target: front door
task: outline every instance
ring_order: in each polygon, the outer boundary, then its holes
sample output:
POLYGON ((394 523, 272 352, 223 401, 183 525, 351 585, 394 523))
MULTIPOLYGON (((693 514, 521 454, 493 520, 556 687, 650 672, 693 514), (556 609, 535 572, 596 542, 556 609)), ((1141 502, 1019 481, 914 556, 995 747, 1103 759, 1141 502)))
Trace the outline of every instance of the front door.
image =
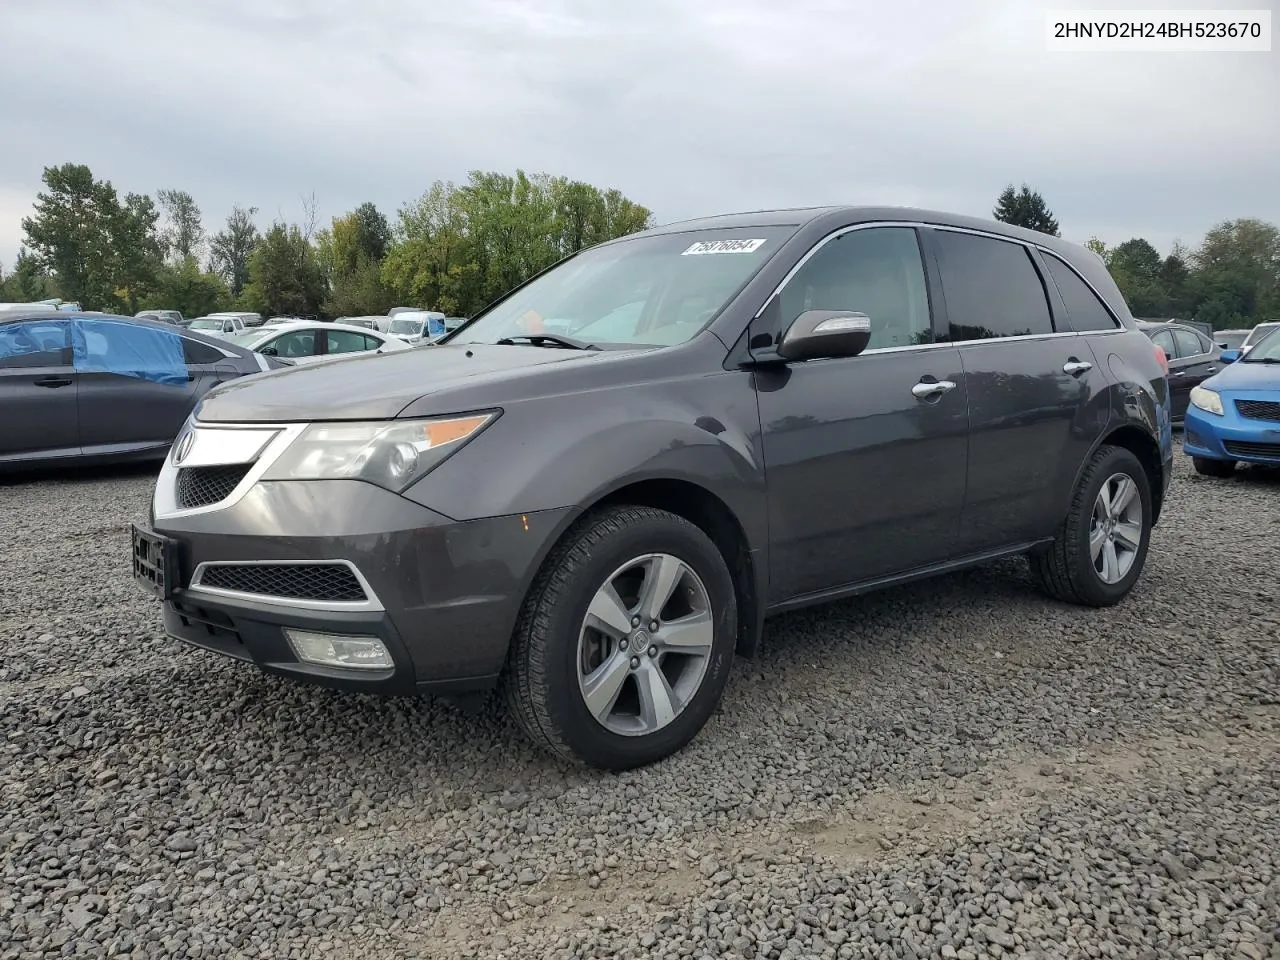
POLYGON ((1171 330, 1177 349, 1177 357, 1170 362, 1169 381, 1175 400, 1172 415, 1176 420, 1185 417, 1191 391, 1217 372, 1222 367, 1218 357, 1221 353, 1210 340, 1191 328, 1176 327, 1171 330))
POLYGON ((814 360, 756 373, 767 485, 770 537, 770 602, 779 602, 905 571, 952 557, 964 492, 967 451, 966 397, 957 348, 935 343, 927 287, 917 232, 908 226, 878 226, 848 230, 821 243, 789 280, 753 326, 753 338, 766 333, 776 338, 806 309, 852 310, 870 316, 873 330, 870 347, 858 357, 814 360))
POLYGON ((74 456, 80 453, 77 399, 77 377, 71 363, 70 320, 31 320, 0 325, 0 461, 21 459, 31 456, 74 456))

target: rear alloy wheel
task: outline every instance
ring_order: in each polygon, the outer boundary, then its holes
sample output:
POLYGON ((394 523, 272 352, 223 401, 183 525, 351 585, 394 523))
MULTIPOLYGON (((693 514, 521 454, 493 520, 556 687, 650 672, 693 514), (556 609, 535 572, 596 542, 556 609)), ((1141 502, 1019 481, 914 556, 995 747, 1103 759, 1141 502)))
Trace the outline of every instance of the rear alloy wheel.
POLYGON ((1149 544, 1152 513, 1150 482, 1142 465, 1132 453, 1120 447, 1103 446, 1096 452, 1082 474, 1067 515, 1051 547, 1030 557, 1032 570, 1044 590, 1053 597, 1071 603, 1098 607, 1116 604, 1130 592, 1142 572, 1149 544))
POLYGON ((1195 471, 1201 475, 1217 478, 1224 478, 1232 476, 1236 469, 1236 462, 1232 461, 1193 457, 1192 460, 1195 471))
POLYGON ((715 544, 695 525, 672 513, 647 507, 613 507, 584 518, 553 551, 532 588, 513 641, 505 687, 511 711, 529 736, 563 757, 605 769, 620 770, 645 765, 675 753, 693 739, 712 714, 727 682, 736 640, 736 605, 731 575, 715 544))

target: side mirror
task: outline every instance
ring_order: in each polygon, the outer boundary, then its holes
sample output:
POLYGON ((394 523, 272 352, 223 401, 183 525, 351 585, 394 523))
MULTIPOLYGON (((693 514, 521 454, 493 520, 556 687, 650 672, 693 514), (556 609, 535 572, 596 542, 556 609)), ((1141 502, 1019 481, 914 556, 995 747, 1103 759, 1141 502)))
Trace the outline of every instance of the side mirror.
POLYGON ((808 310, 801 314, 792 324, 783 336, 777 348, 778 357, 788 361, 857 356, 867 348, 871 334, 871 320, 866 314, 848 311, 808 310))
POLYGON ((259 352, 265 356, 278 357, 279 353, 278 349, 274 347, 264 347, 259 352))
POLYGON ((1225 349, 1220 356, 1220 361, 1225 364, 1233 363, 1239 360, 1242 354, 1240 350, 1234 349, 1225 349))

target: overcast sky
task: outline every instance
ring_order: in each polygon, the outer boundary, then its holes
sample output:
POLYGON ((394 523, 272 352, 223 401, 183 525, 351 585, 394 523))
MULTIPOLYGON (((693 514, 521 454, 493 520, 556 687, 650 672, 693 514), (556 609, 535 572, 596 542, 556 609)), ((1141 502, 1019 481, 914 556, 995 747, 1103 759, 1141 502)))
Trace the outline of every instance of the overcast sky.
MULTIPOLYGON (((911 204, 986 216, 1005 183, 1026 181, 1044 194, 1069 239, 1146 237, 1164 250, 1177 237, 1192 245, 1218 220, 1255 215, 1280 224, 1280 53, 1048 53, 1044 11, 1065 6, 1116 8, 1121 4, 985 0, 395 0, 0 0, 0 263, 11 265, 45 165, 82 162, 123 192, 175 187, 192 192, 215 230, 235 202, 260 208, 259 221, 302 218, 301 196, 314 191, 322 221, 371 199, 390 215, 438 179, 462 181, 473 168, 562 174, 619 189, 666 221, 727 211, 835 202, 911 204)), ((1196 6, 1276 8, 1278 0, 1218 4, 1202 0, 1196 6)))

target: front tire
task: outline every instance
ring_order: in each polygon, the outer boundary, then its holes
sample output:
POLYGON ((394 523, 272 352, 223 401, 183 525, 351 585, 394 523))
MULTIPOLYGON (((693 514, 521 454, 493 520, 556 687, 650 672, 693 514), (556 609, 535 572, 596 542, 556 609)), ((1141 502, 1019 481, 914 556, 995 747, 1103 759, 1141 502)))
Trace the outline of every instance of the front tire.
POLYGON ((1236 461, 1231 461, 1192 457, 1194 470, 1200 475, 1217 478, 1226 478, 1232 476, 1236 469, 1236 461))
POLYGON ((646 765, 676 753, 693 739, 709 719, 723 693, 733 661, 737 629, 736 599, 731 574, 717 547, 697 526, 670 512, 642 506, 618 506, 583 517, 552 552, 529 592, 513 640, 503 687, 510 711, 529 737, 562 758, 604 769, 623 770, 646 765))
POLYGON ((1051 547, 1030 558, 1032 571, 1044 591, 1057 600, 1085 606, 1102 607, 1116 604, 1128 595, 1143 570, 1149 545, 1152 516, 1152 497, 1149 476, 1135 455, 1123 448, 1105 445, 1096 451, 1082 474, 1067 515, 1051 547))

